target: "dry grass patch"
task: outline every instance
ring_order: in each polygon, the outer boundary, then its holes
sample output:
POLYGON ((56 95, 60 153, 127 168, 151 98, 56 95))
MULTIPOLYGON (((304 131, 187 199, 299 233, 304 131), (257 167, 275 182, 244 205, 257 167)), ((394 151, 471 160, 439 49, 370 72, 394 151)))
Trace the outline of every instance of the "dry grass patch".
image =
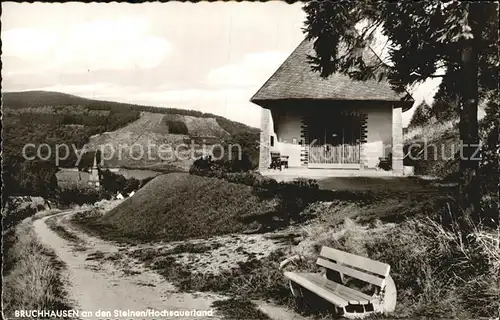
POLYGON ((261 320, 272 320, 269 316, 260 310, 259 310, 258 306, 251 301, 246 299, 232 298, 233 299, 215 301, 213 305, 216 309, 224 315, 224 319, 239 320, 246 320, 250 319, 261 320))
POLYGON ((59 224, 58 223, 57 217, 53 217, 49 218, 45 221, 48 227, 58 235, 62 238, 72 243, 78 243, 82 241, 74 234, 65 227, 59 224))
POLYGON ((66 293, 63 288, 63 283, 61 277, 61 271, 65 268, 64 264, 57 259, 54 252, 40 244, 32 228, 30 220, 25 220, 16 228, 15 233, 9 241, 11 245, 6 251, 4 246, 4 256, 8 259, 11 264, 9 270, 4 269, 3 286, 3 305, 5 314, 10 318, 13 314, 14 310, 58 310, 69 309, 66 300, 66 293))
MULTIPOLYGON (((384 224, 380 222, 363 225, 347 218, 342 225, 327 223, 330 218, 326 216, 303 229, 305 240, 293 249, 292 254, 300 254, 310 263, 314 263, 321 247, 325 245, 387 263, 391 265, 391 274, 398 290, 398 302, 395 314, 402 317, 410 317, 421 316, 434 318, 443 317, 473 318, 498 316, 500 309, 500 236, 500 229, 494 230, 475 225, 472 232, 464 234, 455 226, 446 228, 431 218, 409 219, 399 224, 384 224)), ((296 267, 299 271, 305 268, 296 267)))

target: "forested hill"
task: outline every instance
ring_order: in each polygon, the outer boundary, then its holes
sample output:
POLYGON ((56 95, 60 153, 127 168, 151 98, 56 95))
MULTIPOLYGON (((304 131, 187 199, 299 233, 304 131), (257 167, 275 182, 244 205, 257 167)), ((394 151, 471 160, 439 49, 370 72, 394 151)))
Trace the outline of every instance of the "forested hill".
MULTIPOLYGON (((209 129, 208 135, 215 135, 226 140, 242 137, 252 137, 246 140, 256 140, 259 130, 217 115, 190 110, 171 108, 164 108, 89 99, 57 92, 35 91, 2 93, 3 139, 3 176, 6 187, 3 191, 17 190, 22 194, 38 193, 31 190, 39 189, 50 180, 57 168, 54 159, 54 154, 41 154, 48 157, 48 161, 26 161, 22 156, 23 147, 27 144, 41 145, 48 144, 54 150, 56 145, 64 144, 81 148, 90 141, 90 137, 101 137, 125 128, 136 128, 140 123, 141 113, 157 114, 163 121, 154 128, 154 134, 164 136, 180 134, 190 138, 202 135, 209 129)), ((59 167, 74 167, 76 158, 72 151, 68 159, 59 161, 59 167)), ((139 129, 148 134, 148 126, 139 129)), ((114 143, 111 136, 106 142, 114 143)))
MULTIPOLYGON (((258 129, 228 119, 224 117, 209 113, 205 113, 198 111, 174 108, 167 108, 115 102, 90 99, 64 93, 44 91, 25 91, 21 92, 6 92, 2 93, 2 105, 6 110, 13 109, 19 109, 49 107, 62 110, 67 106, 80 107, 89 110, 102 110, 109 111, 111 116, 118 118, 122 117, 125 119, 138 119, 140 111, 155 113, 186 115, 203 118, 215 118, 221 127, 232 135, 237 133, 248 132, 257 133, 258 129)), ((69 110, 65 113, 71 113, 69 110)))

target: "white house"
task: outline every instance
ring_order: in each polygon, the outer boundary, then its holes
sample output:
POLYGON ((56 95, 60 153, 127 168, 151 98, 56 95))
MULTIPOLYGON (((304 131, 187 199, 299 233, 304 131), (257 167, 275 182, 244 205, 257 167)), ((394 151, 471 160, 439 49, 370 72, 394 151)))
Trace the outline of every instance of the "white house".
MULTIPOLYGON (((290 167, 314 169, 348 169, 363 170, 376 169, 380 158, 392 157, 392 169, 395 174, 403 174, 403 141, 402 112, 411 108, 413 101, 402 101, 403 96, 392 90, 387 80, 356 81, 343 74, 334 74, 327 78, 321 78, 319 72, 313 71, 307 59, 307 55, 313 55, 313 43, 305 39, 293 52, 251 99, 252 102, 262 107, 260 157, 259 171, 266 171, 270 164, 270 151, 277 151, 289 157, 288 163, 290 167)), ((380 61, 379 57, 369 48, 362 54, 365 61, 380 61)))

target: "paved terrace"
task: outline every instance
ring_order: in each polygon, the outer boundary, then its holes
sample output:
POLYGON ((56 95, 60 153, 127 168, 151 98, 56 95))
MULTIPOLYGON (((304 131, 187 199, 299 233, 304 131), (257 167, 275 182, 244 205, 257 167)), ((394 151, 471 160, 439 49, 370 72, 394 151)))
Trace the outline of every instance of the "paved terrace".
MULTIPOLYGON (((431 186, 437 187, 439 185, 443 186, 441 180, 435 177, 417 176, 401 176, 395 175, 392 171, 376 170, 366 170, 316 169, 294 168, 289 168, 282 171, 276 170, 268 170, 261 173, 278 181, 283 181, 287 182, 299 178, 313 179, 317 181, 321 189, 338 190, 363 191, 371 191, 380 192, 390 190, 398 192, 411 192, 429 191, 431 186)), ((447 187, 454 187, 454 185, 446 186, 447 187)))
POLYGON ((296 168, 287 168, 282 170, 283 171, 270 169, 260 173, 265 176, 268 176, 279 181, 290 181, 299 178, 313 179, 318 180, 336 177, 396 177, 392 171, 378 170, 372 170, 334 169, 318 169, 296 168))

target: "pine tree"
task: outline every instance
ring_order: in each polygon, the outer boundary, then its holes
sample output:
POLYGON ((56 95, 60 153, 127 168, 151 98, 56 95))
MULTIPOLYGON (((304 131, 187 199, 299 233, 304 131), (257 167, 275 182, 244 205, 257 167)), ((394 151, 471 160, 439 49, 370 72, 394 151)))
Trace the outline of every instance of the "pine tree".
POLYGON ((433 115, 432 112, 431 107, 424 101, 422 101, 416 108, 410 121, 408 126, 411 128, 413 127, 417 127, 422 126, 429 123, 433 115))

